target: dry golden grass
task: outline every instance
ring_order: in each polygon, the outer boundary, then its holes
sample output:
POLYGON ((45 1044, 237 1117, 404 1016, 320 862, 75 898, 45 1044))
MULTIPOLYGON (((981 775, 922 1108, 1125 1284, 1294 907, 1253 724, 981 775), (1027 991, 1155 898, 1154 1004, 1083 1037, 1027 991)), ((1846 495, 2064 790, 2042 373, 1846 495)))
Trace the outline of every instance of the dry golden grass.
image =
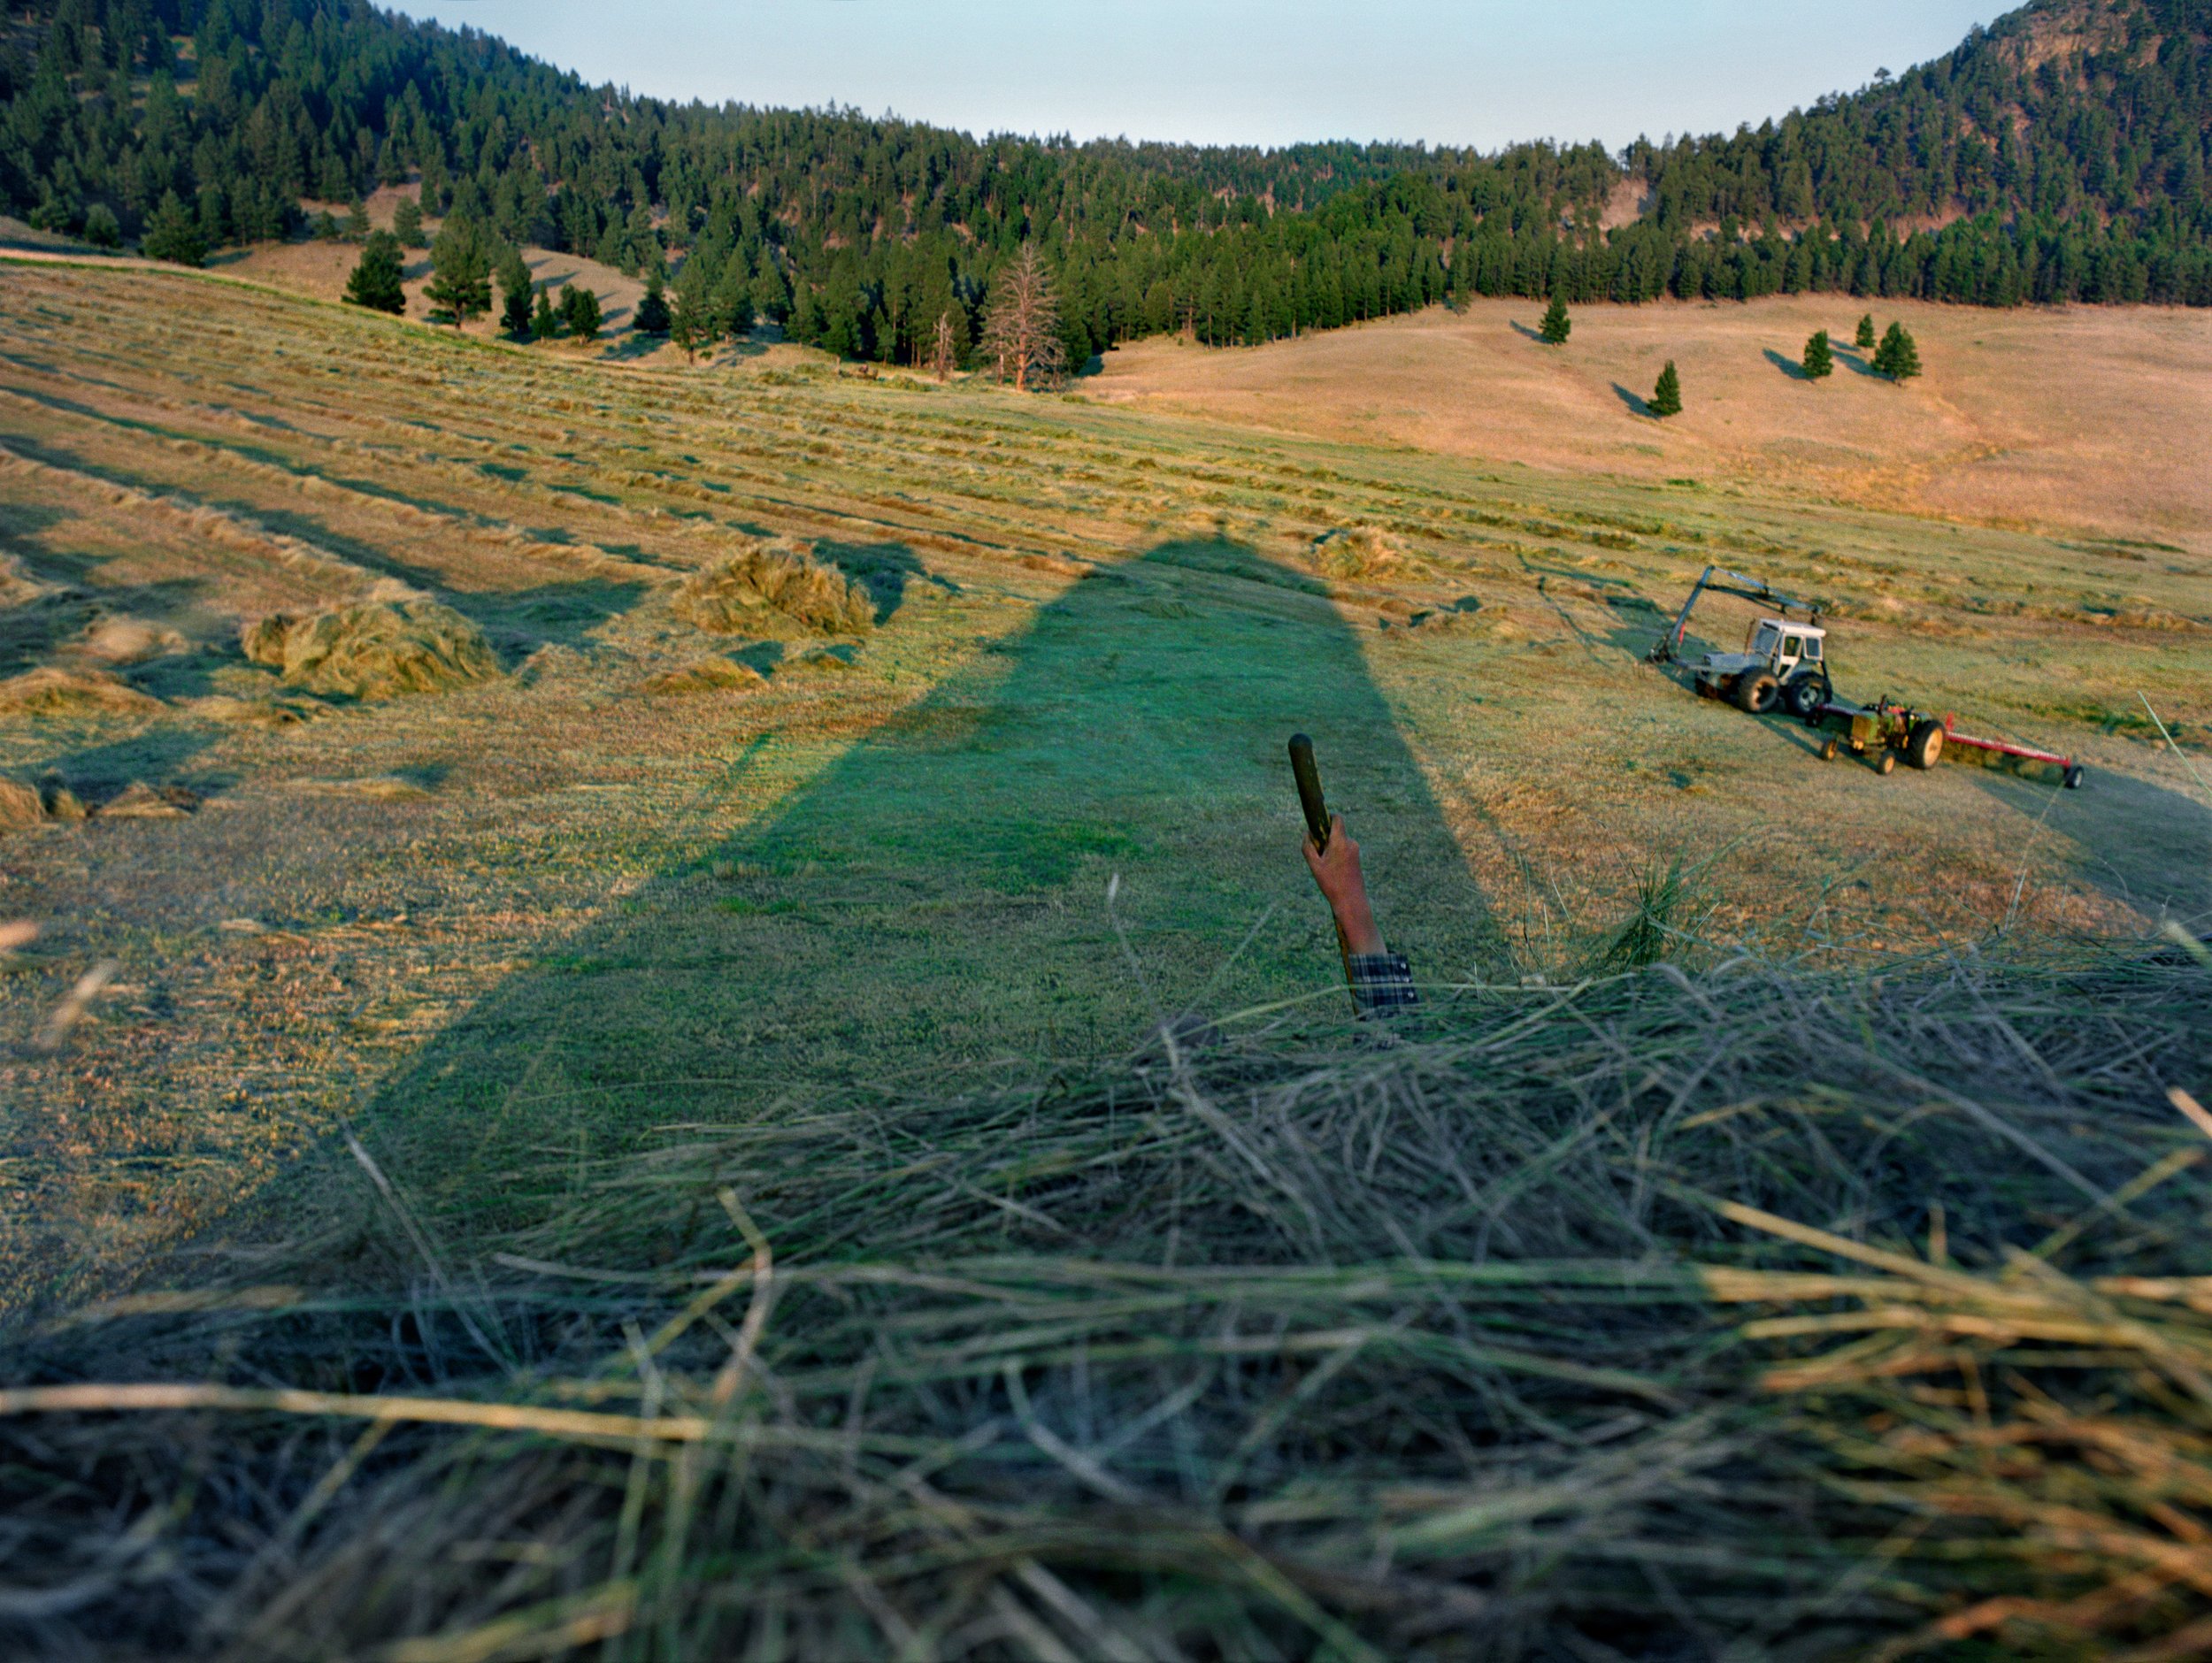
POLYGON ((1555 349, 1532 339, 1541 303, 1490 299, 1247 350, 1215 352, 1160 339, 1118 350, 1086 392, 1101 401, 1332 438, 1409 445, 1426 452, 1645 479, 1691 475, 2024 529, 2153 540, 2212 555, 2212 313, 2181 309, 2085 307, 2001 311, 1824 295, 1731 303, 1578 307, 1570 344, 1555 349), (1914 332, 1927 373, 1901 389, 1868 373, 1849 345, 1857 318, 1865 310, 1914 332), (1683 415, 1660 423, 1640 410, 1667 359, 1676 360, 1686 392, 1683 415), (1824 327, 1839 345, 1838 370, 1824 383, 1805 382, 1796 368, 1806 338, 1824 327))

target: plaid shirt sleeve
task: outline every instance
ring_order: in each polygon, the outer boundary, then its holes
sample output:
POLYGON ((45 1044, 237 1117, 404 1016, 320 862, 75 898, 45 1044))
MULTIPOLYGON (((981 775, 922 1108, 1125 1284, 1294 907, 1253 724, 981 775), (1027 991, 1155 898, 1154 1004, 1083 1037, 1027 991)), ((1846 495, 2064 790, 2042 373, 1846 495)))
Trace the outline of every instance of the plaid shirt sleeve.
POLYGON ((1408 959, 1397 953, 1349 955, 1347 962, 1350 987, 1363 1019, 1379 1017, 1386 1019, 1419 1004, 1408 959))

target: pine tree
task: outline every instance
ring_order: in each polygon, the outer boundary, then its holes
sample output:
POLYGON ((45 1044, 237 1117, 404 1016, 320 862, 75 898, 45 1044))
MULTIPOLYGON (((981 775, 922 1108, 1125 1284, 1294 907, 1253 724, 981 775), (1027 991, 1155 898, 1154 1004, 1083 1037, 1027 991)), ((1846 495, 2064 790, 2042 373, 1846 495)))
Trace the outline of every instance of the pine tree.
POLYGON ((668 332, 672 341, 686 353, 687 363, 695 363, 698 350, 711 344, 719 333, 706 267, 695 258, 687 257, 676 280, 668 332))
POLYGON ((372 230, 371 222, 365 204, 357 195, 353 198, 344 226, 344 234, 349 240, 357 242, 365 241, 372 230))
POLYGON ((457 328, 465 326, 470 315, 488 311, 491 303, 490 256, 483 235, 472 219, 457 213, 448 217, 432 247, 433 278, 423 292, 433 304, 449 314, 457 328))
POLYGON ((141 241, 141 249, 146 257, 196 267, 204 264, 206 249, 195 220, 174 191, 166 192, 147 226, 141 241))
POLYGON ((345 298, 351 303, 395 314, 404 313, 405 297, 402 279, 401 250, 398 240, 389 232, 378 231, 371 233, 359 260, 346 285, 345 298))
POLYGON ((672 320, 661 277, 657 271, 648 276, 643 295, 635 310, 632 326, 638 333, 649 335, 665 336, 670 333, 672 320))
POLYGON ((420 204, 415 197, 408 196, 401 199, 395 211, 393 230, 403 248, 419 248, 426 246, 420 204))
POLYGON ((1801 367, 1808 379, 1816 380, 1829 377, 1833 372, 1833 358, 1829 334, 1824 329, 1815 333, 1805 345, 1801 367))
POLYGON ((538 290, 531 322, 531 333, 535 340, 543 341, 554 338, 563 332, 563 321, 551 302, 549 286, 541 286, 538 290))
POLYGON ((1899 383, 1921 374, 1922 367, 1914 338, 1900 323, 1893 321, 1872 360, 1872 368, 1899 383))
POLYGON ((532 333, 534 287, 529 270, 518 249, 510 249, 501 261, 498 280, 503 297, 502 324, 508 334, 518 341, 529 339, 532 333))
POLYGON ((1876 330, 1871 315, 1863 315, 1858 324, 1855 335, 1855 346, 1862 350, 1870 350, 1875 349, 1877 342, 1876 330))
POLYGON ((82 234, 85 241, 98 248, 113 249, 119 245, 121 234, 119 224, 114 212, 104 203, 96 203, 87 211, 82 234))
POLYGON ((714 333, 741 341, 752 332, 754 314, 751 283, 742 260, 733 256, 726 260, 711 292, 710 302, 714 333))
POLYGON ((1555 292, 1540 326, 1540 334, 1545 342, 1556 346, 1566 344, 1571 331, 1571 320, 1563 296, 1555 292))
POLYGON ((603 310, 595 292, 587 287, 572 284, 564 288, 561 311, 570 334, 580 341, 589 341, 596 339, 603 324, 603 310))
POLYGON ((1683 408, 1680 384, 1674 362, 1670 360, 1665 364, 1658 379, 1647 407, 1653 417, 1663 419, 1680 413, 1683 408))
POLYGON ((1056 385, 1065 370, 1067 352, 1061 333, 1058 306, 1049 275, 1034 242, 1025 242, 1019 253, 1001 270, 992 285, 981 344, 983 356, 994 364, 1000 380, 1012 379, 1017 391, 1027 390, 1033 382, 1044 386, 1056 385))

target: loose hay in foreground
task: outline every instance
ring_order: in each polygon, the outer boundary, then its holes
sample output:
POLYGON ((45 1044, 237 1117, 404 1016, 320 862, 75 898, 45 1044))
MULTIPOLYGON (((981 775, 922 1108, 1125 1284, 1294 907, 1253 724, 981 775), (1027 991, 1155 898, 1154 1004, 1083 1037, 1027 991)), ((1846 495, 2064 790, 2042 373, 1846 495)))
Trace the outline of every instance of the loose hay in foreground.
POLYGON ((1324 574, 1339 579, 1352 579, 1380 575, 1402 562, 1404 551, 1399 539, 1379 527, 1363 524, 1326 532, 1312 542, 1314 562, 1324 574))
POLYGON ((746 540, 730 557, 687 577, 678 588, 672 605, 679 617, 715 634, 759 631, 767 614, 777 615, 804 630, 828 634, 863 635, 874 628, 875 605, 866 588, 816 556, 810 546, 785 540, 746 540))
POLYGON ((313 693, 373 698, 444 691, 493 678, 502 673, 497 659, 475 624, 451 609, 426 599, 368 602, 303 617, 276 613, 245 627, 241 644, 247 659, 278 670, 285 682, 313 693))
POLYGON ((0 1500, 13 1536, 0 1622, 43 1655, 530 1657, 603 1645, 619 1656, 1686 1658, 1932 1656, 1978 1636, 2013 1655, 2186 1657, 2212 1622, 2212 1248, 2204 1227, 2207 1141, 2176 1096, 2212 1072, 2207 970, 2179 953, 2170 960, 1902 965, 1856 979, 1735 967, 1693 980, 1669 968, 1565 988, 1469 995, 1400 1044, 1289 1045, 1264 1031, 1194 1055, 1158 1040, 1124 1065, 983 1091, 746 1102, 639 1160, 506 1175, 534 1220, 484 1239, 464 1216, 423 1216, 357 1146, 388 1212, 349 1233, 206 1280, 84 1311, 0 1360, 0 1500))

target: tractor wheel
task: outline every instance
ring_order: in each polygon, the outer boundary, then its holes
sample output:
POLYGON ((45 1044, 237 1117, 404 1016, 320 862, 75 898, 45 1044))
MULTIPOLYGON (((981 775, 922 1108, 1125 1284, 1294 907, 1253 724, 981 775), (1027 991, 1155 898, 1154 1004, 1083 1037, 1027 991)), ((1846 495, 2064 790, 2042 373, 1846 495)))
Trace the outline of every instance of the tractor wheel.
POLYGON ((1737 680, 1735 690, 1735 702, 1746 714, 1763 715, 1773 709, 1779 695, 1777 680, 1771 674, 1747 672, 1737 680))
POLYGON ((1802 673, 1792 678, 1784 692, 1784 699, 1791 714, 1808 722, 1816 719, 1822 708, 1828 701, 1829 689, 1824 678, 1816 673, 1802 673))
POLYGON ((1933 768, 1940 759, 1947 734, 1941 724, 1935 720, 1924 718, 1911 728, 1905 747, 1905 758, 1911 766, 1924 771, 1933 768))
POLYGON ((2084 781, 2084 770, 2080 765, 2077 764, 2068 768, 2063 776, 2062 783, 2065 789, 2080 789, 2084 781))
POLYGON ((1830 736, 1821 747, 1818 755, 1823 762, 1834 762, 1839 753, 1839 742, 1835 737, 1830 736))
POLYGON ((1886 778, 1893 773, 1897 765, 1897 754, 1894 750, 1885 747, 1875 763, 1874 767, 1878 775, 1886 778))

